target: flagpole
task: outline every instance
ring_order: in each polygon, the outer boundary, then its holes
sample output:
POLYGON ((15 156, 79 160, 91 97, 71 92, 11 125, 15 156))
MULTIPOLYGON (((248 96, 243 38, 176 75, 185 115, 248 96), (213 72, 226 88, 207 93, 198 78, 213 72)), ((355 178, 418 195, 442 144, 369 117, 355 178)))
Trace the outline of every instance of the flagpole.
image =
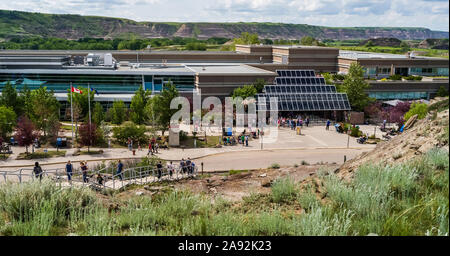
MULTIPOLYGON (((91 133, 91 115, 90 100, 90 83, 88 83, 88 101, 89 117, 89 138, 93 137, 92 136, 91 133)), ((89 145, 90 145, 91 147, 92 141, 90 138, 90 141, 89 145)))
POLYGON ((73 91, 72 93, 73 88, 72 85, 72 81, 70 84, 71 88, 70 87, 71 107, 71 114, 72 130, 72 148, 74 148, 74 134, 73 119, 73 101, 72 97, 73 91))

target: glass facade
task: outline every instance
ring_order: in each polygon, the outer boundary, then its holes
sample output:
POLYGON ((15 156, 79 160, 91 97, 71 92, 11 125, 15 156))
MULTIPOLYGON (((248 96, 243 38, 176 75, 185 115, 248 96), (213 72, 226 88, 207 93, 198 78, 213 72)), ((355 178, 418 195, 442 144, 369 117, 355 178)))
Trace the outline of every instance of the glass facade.
POLYGON ((429 68, 413 67, 415 68, 410 68, 410 75, 431 76, 448 76, 449 74, 449 68, 429 68))
POLYGON ((374 98, 378 100, 392 100, 396 99, 401 100, 405 100, 424 99, 428 99, 429 97, 428 93, 426 92, 369 92, 369 97, 374 98))
MULTIPOLYGON (((7 82, 9 82, 17 87, 18 90, 22 89, 25 85, 32 90, 38 88, 42 85, 55 92, 66 92, 70 87, 70 82, 75 86, 79 85, 86 87, 88 83, 100 93, 134 93, 143 83, 141 74, 131 75, 125 75, 107 74, 103 75, 80 74, 34 74, 12 73, 0 73, 0 92, 7 82)), ((157 92, 161 91, 163 83, 171 81, 175 84, 179 91, 186 91, 194 89, 194 76, 146 76, 144 78, 144 82, 145 88, 157 92)))

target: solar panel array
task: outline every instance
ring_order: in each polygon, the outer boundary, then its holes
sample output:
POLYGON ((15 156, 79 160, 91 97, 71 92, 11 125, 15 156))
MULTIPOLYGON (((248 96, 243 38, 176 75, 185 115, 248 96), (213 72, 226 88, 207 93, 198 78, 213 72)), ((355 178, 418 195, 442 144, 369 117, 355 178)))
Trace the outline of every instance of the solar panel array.
POLYGON ((276 70, 277 73, 279 77, 315 77, 315 73, 314 70, 276 70))
POLYGON ((348 101, 347 95, 342 93, 323 93, 321 94, 285 94, 287 95, 279 94, 271 94, 257 95, 258 103, 258 109, 262 110, 266 110, 270 109, 270 97, 278 97, 278 111, 320 111, 343 110, 350 110, 350 105, 348 101), (262 98, 265 98, 266 105, 262 103, 262 98))
POLYGON ((300 78, 296 77, 296 78, 281 77, 277 77, 275 80, 275 84, 280 85, 326 85, 325 80, 323 77, 317 78, 319 77, 305 78, 300 78))
POLYGON ((270 110, 270 98, 276 97, 278 100, 278 111, 322 111, 345 110, 350 110, 351 108, 346 93, 337 93, 335 85, 326 85, 325 81, 323 77, 315 77, 315 72, 312 70, 277 70, 278 77, 275 80, 275 85, 266 85, 264 88, 264 92, 256 95, 258 102, 258 109, 263 110, 270 110), (265 99, 265 103, 264 105, 263 99, 265 99))
POLYGON ((295 86, 288 85, 268 85, 266 86, 265 87, 265 93, 301 93, 333 93, 337 92, 335 86, 331 85, 318 85, 320 86, 314 85, 316 86, 310 85, 300 85, 302 86, 294 85, 295 86))

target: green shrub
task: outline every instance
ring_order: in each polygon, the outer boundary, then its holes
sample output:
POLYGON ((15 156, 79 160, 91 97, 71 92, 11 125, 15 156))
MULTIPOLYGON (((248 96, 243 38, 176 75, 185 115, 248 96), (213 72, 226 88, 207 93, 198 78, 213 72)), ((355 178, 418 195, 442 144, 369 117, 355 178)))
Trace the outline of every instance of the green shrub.
POLYGON ((449 108, 449 100, 447 97, 447 99, 440 101, 434 103, 429 105, 428 108, 428 112, 430 112, 436 110, 438 112, 440 112, 449 108))
POLYGON ((287 178, 280 178, 278 179, 272 184, 271 189, 272 197, 272 201, 277 203, 286 202, 293 199, 297 193, 297 190, 294 183, 290 178, 286 177, 287 178))
POLYGON ((118 142, 122 144, 126 144, 129 137, 130 138, 135 142, 140 142, 141 145, 145 145, 148 141, 148 137, 149 136, 145 135, 146 130, 145 126, 138 126, 133 123, 134 122, 125 122, 122 126, 116 127, 113 128, 113 136, 118 142))
POLYGON ((350 136, 355 137, 360 137, 362 134, 362 130, 361 132, 358 126, 354 126, 356 127, 352 127, 351 130, 350 136))
POLYGON ((402 78, 402 76, 397 74, 395 75, 389 76, 389 79, 392 80, 401 80, 402 78))
POLYGON ((298 195, 298 200, 303 209, 310 209, 315 206, 319 206, 319 202, 313 189, 312 186, 307 186, 304 191, 300 192, 298 195))
MULTIPOLYGON (((436 96, 440 97, 444 97, 449 96, 449 92, 444 86, 440 86, 440 87, 437 92, 436 96)), ((448 98, 447 100, 447 109, 448 107, 448 98)))
POLYGON ((415 103, 412 103, 409 111, 405 114, 404 119, 406 121, 411 117, 417 114, 419 116, 416 118, 421 119, 423 119, 426 115, 428 111, 428 109, 427 104, 414 102, 415 103))
POLYGON ((271 164, 270 168, 273 169, 279 169, 280 167, 281 166, 277 163, 272 163, 274 164, 271 164))

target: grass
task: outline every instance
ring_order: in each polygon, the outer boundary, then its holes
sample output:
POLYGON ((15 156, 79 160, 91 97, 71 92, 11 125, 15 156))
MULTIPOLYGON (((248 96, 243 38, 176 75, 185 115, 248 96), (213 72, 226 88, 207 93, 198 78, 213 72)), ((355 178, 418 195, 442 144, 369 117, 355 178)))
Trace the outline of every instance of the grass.
POLYGON ((1 153, 0 156, 0 160, 4 160, 3 161, 8 159, 10 155, 11 154, 5 154, 1 153))
POLYGON ((93 155, 102 154, 105 152, 102 150, 92 150, 88 151, 80 151, 73 155, 93 155))
MULTIPOLYGON (((220 145, 220 136, 207 136, 207 138, 206 142, 202 139, 204 139, 203 135, 202 137, 198 137, 197 135, 196 146, 198 148, 211 148, 216 147, 219 143, 220 145), (201 140, 198 139, 201 138, 201 140)), ((186 148, 194 148, 194 137, 192 136, 188 136, 186 140, 182 141, 180 139, 180 146, 184 146, 186 148)))
POLYGON ((233 175, 247 172, 250 170, 230 170, 228 173, 228 175, 233 175))
POLYGON ((64 157, 66 153, 66 150, 52 151, 51 150, 46 153, 45 153, 42 151, 36 151, 33 153, 20 153, 16 159, 16 160, 20 160, 39 159, 45 158, 60 157, 64 157))
POLYGON ((280 167, 281 166, 277 163, 272 163, 274 164, 270 164, 272 165, 268 168, 273 169, 279 169, 280 167))
POLYGON ((287 202, 295 198, 295 197, 297 193, 296 185, 295 184, 290 178, 286 177, 287 178, 282 178, 278 179, 273 183, 271 189, 272 187, 271 193, 272 191, 272 201, 278 203, 287 202))
POLYGON ((366 235, 370 233, 381 235, 449 235, 449 155, 446 150, 434 149, 404 164, 389 165, 373 164, 361 166, 351 180, 342 180, 333 172, 323 170, 317 175, 324 185, 320 195, 312 183, 301 188, 289 177, 279 178, 273 183, 269 194, 252 193, 241 202, 233 203, 218 197, 213 200, 205 194, 198 194, 169 188, 152 196, 143 196, 119 197, 120 193, 100 197, 88 188, 62 188, 44 178, 42 182, 37 181, 20 184, 8 183, 0 186, 0 235, 183 235, 265 235, 269 236, 296 235, 366 235))

